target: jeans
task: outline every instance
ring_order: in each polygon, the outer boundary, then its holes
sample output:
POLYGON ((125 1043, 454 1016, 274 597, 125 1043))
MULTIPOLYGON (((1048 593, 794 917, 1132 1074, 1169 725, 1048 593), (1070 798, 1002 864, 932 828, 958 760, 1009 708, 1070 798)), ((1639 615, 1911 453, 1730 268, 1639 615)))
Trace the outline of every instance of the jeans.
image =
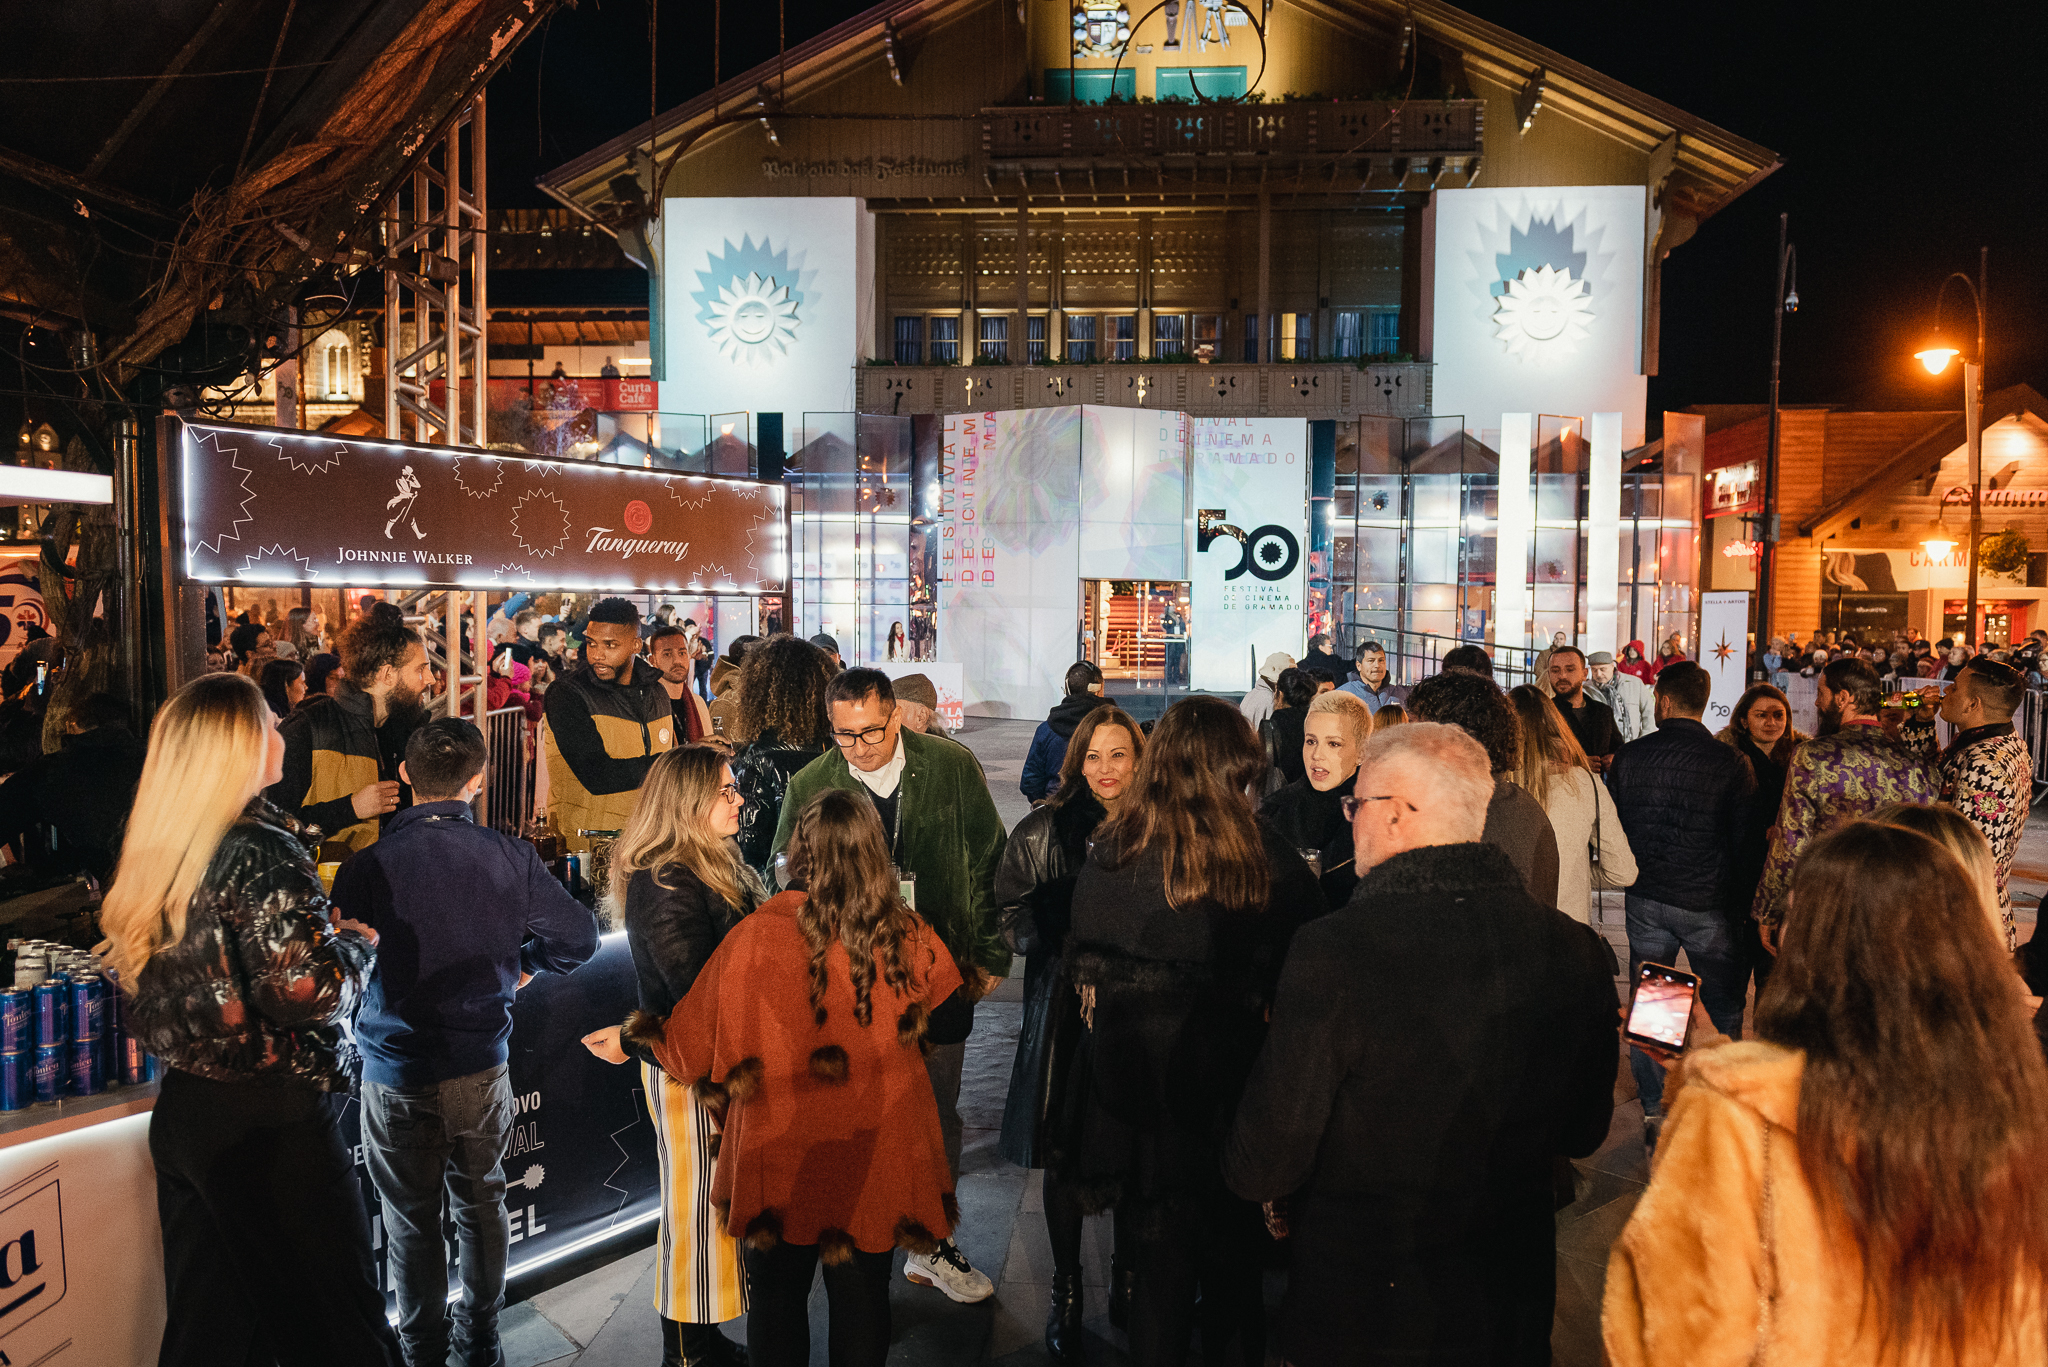
POLYGON ((442 1232, 443 1188, 459 1235, 462 1296, 455 1313, 457 1343, 469 1367, 494 1367, 501 1361, 496 1324, 502 1307, 509 1238, 502 1161, 515 1110, 506 1064, 423 1088, 394 1088, 366 1080, 362 1084, 362 1131, 368 1169, 381 1200, 387 1239, 387 1269, 400 1306, 399 1335, 410 1367, 441 1367, 449 1348, 448 1259, 442 1232))
POLYGON ((157 1360, 162 1367, 381 1367, 398 1362, 399 1348, 384 1317, 384 1298, 376 1283, 368 1219, 338 1121, 343 1097, 281 1082, 224 1082, 173 1069, 165 1073, 148 1129, 162 1235, 167 1316, 157 1360))
MULTIPOLYGON (((805 1367, 810 1361, 809 1297, 819 1264, 818 1246, 779 1243, 766 1250, 744 1249, 749 1294, 747 1324, 748 1358, 753 1367, 805 1367)), ((881 1367, 887 1358, 891 1334, 890 1292, 894 1251, 875 1253, 855 1251, 847 1263, 823 1268, 828 1312, 828 1362, 831 1367, 881 1367)))
MULTIPOLYGON (((1629 942, 1631 981, 1642 962, 1675 966, 1679 949, 1684 948, 1692 972, 1700 978, 1699 1000, 1720 1033, 1739 1040, 1750 965, 1725 917, 1715 910, 1695 911, 1656 901, 1630 892, 1625 896, 1625 922, 1629 942)), ((1631 1046, 1630 1064, 1646 1118, 1660 1116, 1665 1070, 1642 1051, 1631 1046)))

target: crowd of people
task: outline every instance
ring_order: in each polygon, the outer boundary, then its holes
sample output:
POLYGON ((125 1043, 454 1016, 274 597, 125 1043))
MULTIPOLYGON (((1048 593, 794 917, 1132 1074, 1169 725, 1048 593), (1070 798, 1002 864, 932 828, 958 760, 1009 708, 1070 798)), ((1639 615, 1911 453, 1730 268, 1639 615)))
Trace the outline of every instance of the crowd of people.
POLYGON ((2032 666, 1968 654, 1919 709, 1890 707, 1877 662, 1832 650, 1814 671, 1819 734, 1800 736, 1781 685, 1755 682, 1718 734, 1705 724, 1710 675, 1681 651, 1546 649, 1539 681, 1502 689, 1484 648, 1461 645, 1412 685, 1394 684, 1381 644, 1269 657, 1241 702, 1195 694, 1141 723, 1080 662, 1031 745, 1021 785, 1033 808, 1007 832, 975 754, 943 733, 929 682, 846 665, 830 637, 742 636, 715 659, 691 628, 606 597, 563 624, 512 604, 484 683, 491 707, 527 706, 554 839, 604 856, 604 878, 579 901, 528 839, 474 822, 489 753, 477 727, 424 706, 437 682, 424 635, 391 603, 370 603, 331 644, 315 620, 282 659, 267 627, 235 623, 222 667, 181 688, 137 742, 108 703, 75 708, 66 783, 122 792, 72 817, 108 888, 99 918, 133 1031, 167 1066, 151 1126, 167 1272, 163 1362, 497 1363, 509 1232, 504 1203, 512 1003, 534 974, 570 974, 596 954, 601 915, 624 928, 638 999, 583 1040, 593 1055, 637 1073, 661 1164, 656 1296, 665 1364, 807 1364, 810 1289, 823 1276, 834 1367, 880 1365, 891 1344, 894 1277, 968 1304, 995 1292, 958 1246, 962 1075, 979 1008, 1023 956, 1022 1009, 998 1148, 1041 1176, 1052 1277, 1044 1341, 1057 1362, 1087 1356, 1083 1223, 1112 1216, 1106 1309, 1137 1363, 1520 1363, 1546 1363, 1556 1298, 1553 1214, 1576 1197, 1572 1164, 1610 1140, 1623 1046, 1616 980, 1684 957, 1699 986, 1687 1045, 1626 1049, 1653 1176, 1611 1254, 1603 1328, 1610 1361, 2048 1362, 2048 1067, 2033 1016, 2047 971, 2018 940, 2009 879, 2031 800, 2032 760, 2012 724, 2032 666), (353 1091, 399 1312, 392 1330, 339 1114, 353 1091), (1605 890, 1623 890, 1628 972, 1593 923, 1605 890), (1268 1326, 1265 1277, 1287 1273, 1278 1326, 1268 1326), (445 1212, 461 1246, 452 1296, 445 1212))

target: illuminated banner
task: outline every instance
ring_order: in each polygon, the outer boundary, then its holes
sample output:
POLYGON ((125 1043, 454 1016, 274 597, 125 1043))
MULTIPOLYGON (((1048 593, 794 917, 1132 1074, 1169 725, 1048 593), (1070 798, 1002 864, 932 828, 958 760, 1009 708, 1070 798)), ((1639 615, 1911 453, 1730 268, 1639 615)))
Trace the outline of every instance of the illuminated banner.
POLYGON ((1703 720, 1711 731, 1730 724, 1732 712, 1747 687, 1748 627, 1750 611, 1750 593, 1743 591, 1706 593, 1702 595, 1698 657, 1710 675, 1712 684, 1708 710, 1703 720))
POLYGON ((1254 686, 1257 661, 1278 650, 1298 658, 1304 651, 1305 567, 1308 430, 1304 419, 1215 418, 1191 417, 1187 425, 1189 473, 1195 519, 1195 552, 1191 560, 1191 685, 1195 690, 1244 691, 1254 686))
POLYGON ((527 587, 669 591, 691 589, 743 594, 784 592, 786 572, 785 487, 781 484, 471 450, 341 438, 319 433, 194 423, 176 433, 183 488, 183 576, 187 581, 265 584, 304 583, 468 588, 527 587))

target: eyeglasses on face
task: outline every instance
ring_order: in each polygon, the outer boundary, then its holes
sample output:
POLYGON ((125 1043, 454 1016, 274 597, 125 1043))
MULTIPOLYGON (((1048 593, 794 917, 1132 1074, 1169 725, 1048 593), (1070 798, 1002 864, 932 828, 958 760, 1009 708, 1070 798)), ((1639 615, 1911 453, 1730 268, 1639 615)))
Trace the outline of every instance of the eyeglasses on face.
POLYGON ((1405 800, 1392 795, 1381 795, 1362 798, 1348 796, 1340 799, 1340 810, 1345 821, 1349 822, 1355 820, 1358 810, 1366 803, 1389 801, 1400 802, 1410 813, 1419 813, 1419 809, 1405 800))
POLYGON ((739 805, 745 805, 746 799, 735 784, 727 783, 716 790, 715 797, 720 800, 739 805))
POLYGON ((830 734, 835 744, 842 748, 849 748, 858 743, 863 745, 872 746, 883 743, 889 727, 885 724, 855 733, 833 730, 830 734))

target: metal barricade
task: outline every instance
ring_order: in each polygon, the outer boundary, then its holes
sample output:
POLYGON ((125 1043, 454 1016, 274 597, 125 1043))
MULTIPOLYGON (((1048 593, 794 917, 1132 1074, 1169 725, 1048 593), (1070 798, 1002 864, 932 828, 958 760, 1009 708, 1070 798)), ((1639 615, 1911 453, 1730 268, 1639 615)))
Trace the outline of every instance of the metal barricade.
POLYGON ((486 715, 487 766, 483 817, 492 828, 515 836, 523 833, 534 812, 534 761, 526 711, 516 706, 493 710, 486 715))

